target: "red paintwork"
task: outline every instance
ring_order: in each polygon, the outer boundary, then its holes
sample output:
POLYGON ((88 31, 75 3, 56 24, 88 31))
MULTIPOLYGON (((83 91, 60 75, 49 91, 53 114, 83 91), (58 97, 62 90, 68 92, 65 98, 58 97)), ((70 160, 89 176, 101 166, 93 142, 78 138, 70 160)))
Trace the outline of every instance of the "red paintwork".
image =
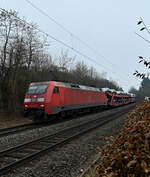
POLYGON ((127 104, 131 103, 131 96, 120 94, 116 94, 108 92, 107 91, 106 95, 109 94, 107 95, 111 96, 111 100, 108 104, 110 105, 108 106, 115 107, 127 104), (113 101, 115 100, 114 97, 115 98, 118 97, 116 98, 121 100, 118 102, 113 101))
MULTIPOLYGON (((64 106, 87 104, 98 103, 103 103, 107 104, 107 98, 105 94, 105 92, 100 91, 84 90, 72 88, 66 88, 65 84, 64 84, 60 82, 51 81, 49 82, 43 82, 37 84, 49 84, 48 85, 48 87, 45 93, 43 94, 26 94, 25 98, 31 98, 31 100, 34 96, 38 98, 42 97, 45 98, 45 102, 43 103, 35 102, 31 101, 30 103, 25 103, 24 101, 24 107, 27 111, 28 110, 32 108, 41 109, 40 105, 43 104, 44 104, 44 112, 49 115, 53 113, 52 112, 51 107, 64 106), (55 94, 53 92, 55 86, 58 86, 59 88, 59 93, 55 94), (25 107, 25 105, 28 105, 28 107, 25 107)), ((36 85, 37 83, 31 83, 30 86, 32 85, 36 85)))
POLYGON ((121 94, 117 94, 113 92, 101 91, 97 90, 97 91, 83 89, 71 88, 66 87, 65 83, 52 81, 48 81, 50 82, 45 82, 31 83, 30 86, 41 84, 45 84, 49 85, 45 93, 41 94, 26 94, 25 98, 30 98, 32 102, 24 102, 24 108, 26 111, 35 110, 43 110, 44 112, 45 113, 49 115, 53 114, 52 109, 55 108, 60 107, 64 107, 76 105, 76 109, 80 108, 81 105, 87 105, 88 108, 88 104, 101 103, 101 105, 108 105, 112 107, 115 107, 131 103, 132 102, 131 97, 130 95, 121 94), (59 93, 53 93, 53 91, 56 86, 59 87, 59 93), (45 98, 44 102, 37 102, 37 98, 45 98))

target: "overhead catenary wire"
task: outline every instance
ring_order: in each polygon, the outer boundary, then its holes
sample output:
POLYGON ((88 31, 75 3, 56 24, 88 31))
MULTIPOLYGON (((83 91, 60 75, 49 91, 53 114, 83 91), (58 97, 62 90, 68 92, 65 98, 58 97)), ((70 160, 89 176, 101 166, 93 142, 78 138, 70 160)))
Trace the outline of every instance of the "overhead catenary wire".
POLYGON ((136 32, 134 33, 145 41, 150 44, 150 41, 145 38, 136 32))
MULTIPOLYGON (((52 39, 66 47, 72 50, 85 58, 89 59, 89 60, 94 62, 95 63, 99 65, 105 69, 109 69, 107 67, 101 64, 100 64, 90 57, 85 54, 84 54, 71 46, 60 40, 51 35, 36 27, 33 28, 44 34, 47 36, 48 36, 52 39)), ((17 17, 12 14, 15 18, 18 18, 16 19, 24 23, 25 23, 30 26, 32 25, 27 22, 23 20, 18 17, 17 17)), ((7 11, 1 8, 0 9, 2 11, 8 12, 7 11)))
MULTIPOLYGON (((111 64, 111 65, 116 67, 119 68, 116 64, 114 64, 103 55, 101 54, 95 49, 81 39, 76 35, 69 30, 63 25, 61 24, 56 20, 50 16, 43 10, 33 3, 29 0, 24 0, 35 9, 45 16, 51 21, 55 23, 57 25, 67 33, 72 37, 70 38, 74 38, 76 39, 81 43, 87 47, 87 48, 91 50, 106 61, 107 61, 107 63, 111 64)), ((118 74, 116 72, 112 71, 111 72, 118 74)), ((125 80, 127 79, 125 78, 124 78, 125 80)), ((122 76, 124 77, 123 74, 122 76)), ((120 72, 119 74, 121 74, 120 72)))
MULTIPOLYGON (((59 43, 75 52, 81 56, 88 59, 90 61, 92 61, 96 64, 107 70, 111 70, 110 69, 103 65, 98 63, 99 62, 97 62, 92 58, 85 54, 84 54, 78 50, 74 48, 62 41, 49 34, 38 28, 34 26, 34 28, 32 25, 32 29, 33 28, 49 37, 59 43)), ((28 25, 29 26, 31 26, 31 24, 27 22, 26 21, 21 19, 13 14, 10 15, 14 16, 18 21, 20 21, 28 25)), ((10 13, 4 9, 0 8, 0 10, 6 13, 10 13)), ((112 70, 111 72, 114 74, 115 74, 112 70)), ((124 79, 123 81, 125 81, 124 79)), ((126 82, 128 82, 127 80, 126 82)))
MULTIPOLYGON (((70 35, 70 36, 75 38, 90 49, 97 53, 98 51, 91 47, 86 43, 82 40, 76 35, 71 32, 65 27, 63 26, 65 25, 63 25, 58 22, 53 18, 51 17, 45 12, 30 1, 28 0, 24 0, 28 3, 34 8, 49 19, 50 20, 52 21, 65 31, 70 35)), ((103 55, 99 54, 99 55, 107 60, 103 55)), ((107 62, 111 63, 113 66, 114 64, 109 61, 107 62)))
MULTIPOLYGON (((101 64, 100 64, 92 58, 85 54, 74 48, 68 44, 62 41, 51 35, 46 32, 45 32, 42 30, 34 26, 31 27, 33 28, 49 37, 57 42, 70 49, 81 56, 88 59, 90 61, 91 61, 100 66, 103 68, 107 69, 105 70, 111 70, 105 66, 101 64)), ((24 23, 30 27, 31 25, 31 24, 14 15, 15 14, 10 14, 16 18, 16 20, 17 20, 24 23)), ((10 13, 4 9, 0 8, 0 11, 2 11, 6 13, 10 13)), ((112 70, 111 72, 113 73, 112 70)), ((125 81, 124 79, 123 81, 125 81)))

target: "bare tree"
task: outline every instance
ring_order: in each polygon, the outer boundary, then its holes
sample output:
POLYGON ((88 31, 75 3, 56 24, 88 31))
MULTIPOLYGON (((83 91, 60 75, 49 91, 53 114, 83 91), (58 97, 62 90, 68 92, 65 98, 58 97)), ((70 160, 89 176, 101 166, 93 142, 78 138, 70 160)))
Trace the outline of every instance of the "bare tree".
POLYGON ((46 65, 48 58, 46 54, 46 39, 39 35, 36 29, 35 25, 27 23, 25 20, 20 20, 18 16, 17 12, 11 10, 9 11, 3 10, 0 14, 0 37, 1 41, 0 46, 0 101, 3 105, 7 105, 7 107, 14 110, 17 106, 19 97, 17 91, 18 87, 18 83, 23 77, 24 81, 21 82, 27 83, 30 81, 31 75, 29 71, 34 68, 34 72, 42 70, 42 66, 46 65), (24 78, 20 73, 27 77, 24 78), (23 70, 25 71, 23 74, 23 70))
POLYGON ((75 58, 76 57, 73 58, 68 56, 68 50, 64 51, 61 51, 61 56, 58 58, 59 62, 58 60, 59 64, 59 67, 60 69, 65 71, 69 71, 74 64, 75 58))

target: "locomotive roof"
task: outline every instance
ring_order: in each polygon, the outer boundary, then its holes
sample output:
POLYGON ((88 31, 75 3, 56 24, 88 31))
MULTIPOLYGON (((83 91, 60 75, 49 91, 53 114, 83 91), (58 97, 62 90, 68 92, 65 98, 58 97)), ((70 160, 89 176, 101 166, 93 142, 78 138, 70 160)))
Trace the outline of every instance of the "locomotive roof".
POLYGON ((66 88, 71 88, 85 90, 97 91, 101 91, 100 90, 99 88, 92 87, 81 85, 70 83, 64 83, 63 81, 63 85, 64 84, 66 88))
POLYGON ((94 91, 100 91, 102 90, 103 92, 114 93, 119 95, 130 96, 135 97, 135 94, 127 93, 126 93, 122 91, 117 91, 113 89, 105 88, 100 88, 102 89, 98 88, 92 87, 76 84, 72 83, 59 82, 55 81, 47 81, 43 82, 34 82, 29 85, 44 84, 48 84, 53 83, 55 86, 62 87, 70 88, 75 89, 87 90, 94 91))
POLYGON ((96 91, 100 91, 101 89, 93 87, 86 86, 72 83, 59 82, 55 81, 49 81, 45 82, 34 82, 29 85, 33 85, 48 84, 53 83, 55 86, 69 88, 76 89, 87 90, 96 91))

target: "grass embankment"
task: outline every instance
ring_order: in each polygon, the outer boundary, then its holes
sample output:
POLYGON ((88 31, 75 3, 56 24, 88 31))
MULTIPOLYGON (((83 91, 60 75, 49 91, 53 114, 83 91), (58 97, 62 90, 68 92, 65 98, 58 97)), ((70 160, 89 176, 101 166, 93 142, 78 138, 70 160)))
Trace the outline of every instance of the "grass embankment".
POLYGON ((16 114, 10 113, 12 114, 4 113, 0 113, 0 128, 7 128, 17 126, 31 123, 33 121, 26 119, 28 118, 22 118, 24 117, 20 114, 16 114))

